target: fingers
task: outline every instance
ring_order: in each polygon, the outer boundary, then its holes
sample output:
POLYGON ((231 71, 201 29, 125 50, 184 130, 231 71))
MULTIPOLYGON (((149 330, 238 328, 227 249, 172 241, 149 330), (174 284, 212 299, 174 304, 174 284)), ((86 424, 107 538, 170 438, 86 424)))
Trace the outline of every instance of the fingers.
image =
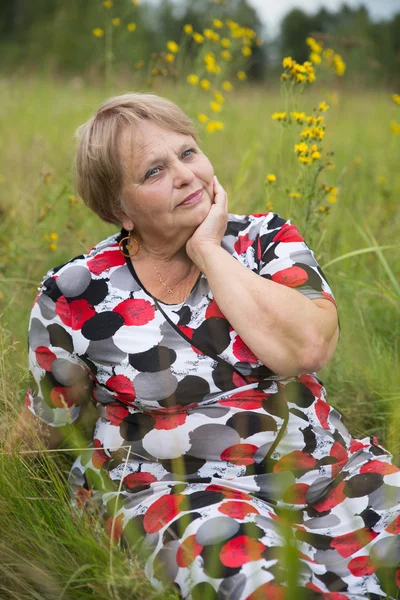
POLYGON ((214 198, 214 202, 223 205, 226 211, 228 206, 228 201, 227 194, 225 190, 218 180, 216 175, 213 177, 214 185, 214 191, 215 193, 214 198))

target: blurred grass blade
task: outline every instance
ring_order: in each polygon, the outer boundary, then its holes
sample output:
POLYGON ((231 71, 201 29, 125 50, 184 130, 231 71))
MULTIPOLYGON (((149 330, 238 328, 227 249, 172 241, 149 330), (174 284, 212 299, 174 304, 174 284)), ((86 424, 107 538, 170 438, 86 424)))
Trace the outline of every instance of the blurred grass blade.
MULTIPOLYGON (((372 252, 376 252, 380 258, 384 260, 391 278, 391 280, 394 276, 382 253, 383 250, 394 249, 399 249, 400 245, 396 244, 381 246, 377 245, 374 239, 376 245, 346 253, 329 261, 322 266, 323 270, 338 262, 351 257, 372 252)), ((400 295, 400 286, 394 278, 394 282, 392 280, 399 295, 400 295)))
POLYGON ((376 246, 376 251, 381 263, 394 287, 398 295, 400 296, 400 285, 388 263, 382 252, 383 247, 377 246, 377 241, 374 236, 368 225, 366 226, 367 232, 371 240, 376 246))

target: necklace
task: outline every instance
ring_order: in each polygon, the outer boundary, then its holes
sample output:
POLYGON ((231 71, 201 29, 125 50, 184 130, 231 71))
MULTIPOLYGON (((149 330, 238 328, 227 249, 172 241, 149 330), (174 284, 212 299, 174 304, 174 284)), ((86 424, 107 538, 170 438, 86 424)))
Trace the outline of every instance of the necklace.
MULTIPOLYGON (((142 244, 141 243, 140 247, 148 258, 150 259, 157 274, 160 282, 166 289, 166 290, 169 295, 173 294, 174 290, 164 282, 158 269, 150 254, 145 250, 142 244)), ((189 273, 181 280, 182 281, 187 277, 189 273)))

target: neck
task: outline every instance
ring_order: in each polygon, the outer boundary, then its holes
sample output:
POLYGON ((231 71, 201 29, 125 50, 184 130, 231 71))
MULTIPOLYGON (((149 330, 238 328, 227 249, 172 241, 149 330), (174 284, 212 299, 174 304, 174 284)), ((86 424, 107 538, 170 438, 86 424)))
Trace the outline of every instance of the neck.
MULTIPOLYGON (((162 268, 168 268, 169 265, 179 265, 181 269, 186 265, 194 265, 188 256, 186 250, 186 242, 182 245, 177 240, 168 245, 166 244, 152 244, 146 240, 145 241, 137 230, 133 230, 130 235, 138 241, 140 245, 139 253, 134 258, 146 258, 154 260, 158 266, 159 263, 162 268)), ((136 248, 136 244, 134 244, 134 248, 136 248)))

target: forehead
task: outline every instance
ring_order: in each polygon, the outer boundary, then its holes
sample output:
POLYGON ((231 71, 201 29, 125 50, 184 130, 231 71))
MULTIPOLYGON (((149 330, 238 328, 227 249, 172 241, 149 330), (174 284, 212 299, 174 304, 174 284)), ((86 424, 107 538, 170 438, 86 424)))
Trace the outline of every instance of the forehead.
POLYGON ((179 145, 186 141, 193 141, 192 136, 183 134, 161 126, 149 120, 143 120, 136 124, 127 126, 121 131, 119 148, 120 147, 121 158, 124 163, 134 164, 137 167, 144 165, 153 157, 162 157, 170 147, 177 149, 179 145))

